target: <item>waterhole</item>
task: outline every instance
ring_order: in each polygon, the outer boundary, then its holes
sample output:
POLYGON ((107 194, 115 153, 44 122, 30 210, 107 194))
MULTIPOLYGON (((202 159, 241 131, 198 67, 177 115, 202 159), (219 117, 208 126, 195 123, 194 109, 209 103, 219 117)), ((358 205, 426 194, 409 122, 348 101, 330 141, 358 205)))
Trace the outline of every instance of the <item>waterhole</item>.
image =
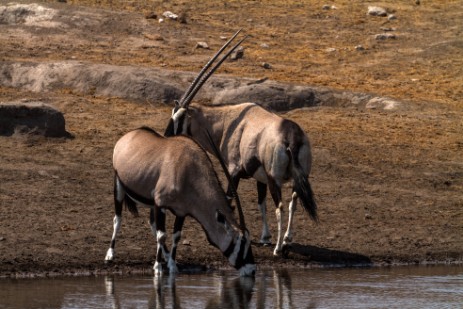
POLYGON ((0 308, 177 308, 460 308, 463 303, 463 266, 433 266, 427 267, 366 268, 350 269, 277 269, 259 270, 255 279, 237 277, 235 272, 221 272, 193 274, 180 274, 174 277, 166 276, 155 278, 151 276, 110 276, 30 279, 0 279, 0 308))

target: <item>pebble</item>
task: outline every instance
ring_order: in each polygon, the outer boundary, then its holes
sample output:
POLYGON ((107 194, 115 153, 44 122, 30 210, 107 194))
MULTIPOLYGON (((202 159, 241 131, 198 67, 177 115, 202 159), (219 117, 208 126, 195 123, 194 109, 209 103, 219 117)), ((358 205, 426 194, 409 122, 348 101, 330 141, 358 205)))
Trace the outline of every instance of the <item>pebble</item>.
POLYGON ((396 39, 396 35, 395 34, 387 33, 381 33, 383 34, 379 34, 375 35, 375 39, 378 40, 379 40, 396 39))
POLYGON ((209 47, 207 43, 205 42, 197 42, 196 47, 197 48, 209 49, 209 47))
POLYGON ((337 51, 336 48, 328 48, 324 50, 328 53, 332 53, 337 51))
POLYGON ((266 69, 272 69, 272 66, 268 63, 267 62, 263 62, 262 65, 263 68, 266 69))
POLYGON ((174 20, 177 20, 178 19, 178 15, 173 13, 170 11, 165 11, 162 15, 166 18, 174 20))
POLYGON ((259 46, 262 48, 268 49, 269 47, 269 45, 265 43, 263 43, 259 46))
POLYGON ((366 49, 361 45, 357 45, 356 47, 355 45, 355 49, 358 51, 362 51, 366 49))
POLYGON ((335 10, 338 8, 334 5, 331 6, 331 5, 324 4, 326 5, 323 5, 322 9, 325 10, 335 10))
POLYGON ((388 14, 388 20, 396 20, 397 18, 394 14, 390 14, 389 16, 388 14))
POLYGON ((239 59, 244 57, 244 48, 241 46, 240 45, 230 56, 230 60, 235 61, 239 59))
POLYGON ((387 13, 385 9, 381 7, 373 6, 369 6, 368 9, 368 13, 366 14, 374 16, 379 16, 383 17, 387 16, 387 13))

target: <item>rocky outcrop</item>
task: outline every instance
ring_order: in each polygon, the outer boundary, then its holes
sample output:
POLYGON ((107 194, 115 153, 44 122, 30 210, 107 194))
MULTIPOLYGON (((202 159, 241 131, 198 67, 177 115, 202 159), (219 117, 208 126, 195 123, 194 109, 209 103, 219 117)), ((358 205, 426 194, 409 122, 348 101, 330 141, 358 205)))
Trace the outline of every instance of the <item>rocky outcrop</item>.
POLYGON ((59 111, 51 106, 40 102, 9 102, 7 103, 0 103, 0 135, 9 136, 16 134, 36 134, 51 137, 72 137, 65 129, 65 120, 63 114, 59 111))

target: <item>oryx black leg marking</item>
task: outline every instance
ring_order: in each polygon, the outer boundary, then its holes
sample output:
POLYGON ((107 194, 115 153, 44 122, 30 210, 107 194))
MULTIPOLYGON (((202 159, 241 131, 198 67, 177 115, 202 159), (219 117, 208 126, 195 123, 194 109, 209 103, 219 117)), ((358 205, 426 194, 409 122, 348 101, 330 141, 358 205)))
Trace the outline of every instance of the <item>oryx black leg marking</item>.
POLYGON ((258 207, 261 213, 262 219, 262 231, 260 241, 260 243, 265 244, 271 244, 270 240, 271 236, 267 222, 266 209, 267 184, 257 181, 258 203, 258 207))
POLYGON ((170 258, 168 262, 169 272, 174 273, 178 271, 175 263, 176 257, 177 247, 179 242, 181 238, 181 233, 185 219, 185 217, 176 217, 174 224, 173 234, 173 238, 171 251, 170 258))
POLYGON ((278 255, 281 251, 282 249, 282 225, 283 207, 281 193, 281 188, 272 177, 268 176, 268 185, 271 195, 276 207, 276 216, 277 220, 278 228, 277 242, 274 251, 274 255, 278 255))
POLYGON ((112 261, 114 257, 114 251, 116 242, 116 238, 121 226, 123 202, 125 197, 125 191, 120 182, 118 178, 117 174, 115 174, 114 181, 114 190, 113 192, 114 196, 115 216, 113 220, 113 233, 110 245, 110 247, 107 252, 105 259, 106 263, 112 261))
POLYGON ((156 206, 150 210, 150 222, 152 230, 155 228, 156 234, 157 246, 156 259, 154 267, 155 275, 158 275, 162 273, 162 266, 163 258, 169 261, 169 253, 166 247, 166 230, 165 226, 166 216, 165 211, 156 206))
POLYGON ((234 198, 232 191, 232 185, 233 183, 234 189, 237 190, 238 190, 239 180, 240 182, 241 176, 238 174, 236 174, 231 176, 232 179, 232 184, 231 183, 229 183, 227 191, 227 198, 232 199, 234 198))

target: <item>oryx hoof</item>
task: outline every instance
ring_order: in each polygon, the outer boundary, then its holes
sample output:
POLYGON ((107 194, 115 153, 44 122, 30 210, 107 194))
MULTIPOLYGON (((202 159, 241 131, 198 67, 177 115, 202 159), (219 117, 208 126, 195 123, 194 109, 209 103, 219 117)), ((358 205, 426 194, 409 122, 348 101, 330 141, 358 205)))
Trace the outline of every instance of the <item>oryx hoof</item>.
POLYGON ((169 273, 169 274, 174 275, 178 273, 178 271, 179 273, 178 268, 176 264, 175 261, 174 261, 170 259, 168 263, 169 273))
POLYGON ((285 236, 283 240, 283 246, 286 245, 290 245, 292 242, 292 236, 285 236))
POLYGON ((163 272, 163 269, 162 264, 156 261, 153 267, 155 277, 158 277, 162 276, 163 272))
POLYGON ((259 242, 262 246, 271 246, 272 244, 270 240, 271 238, 271 236, 266 236, 268 237, 262 237, 259 242))

